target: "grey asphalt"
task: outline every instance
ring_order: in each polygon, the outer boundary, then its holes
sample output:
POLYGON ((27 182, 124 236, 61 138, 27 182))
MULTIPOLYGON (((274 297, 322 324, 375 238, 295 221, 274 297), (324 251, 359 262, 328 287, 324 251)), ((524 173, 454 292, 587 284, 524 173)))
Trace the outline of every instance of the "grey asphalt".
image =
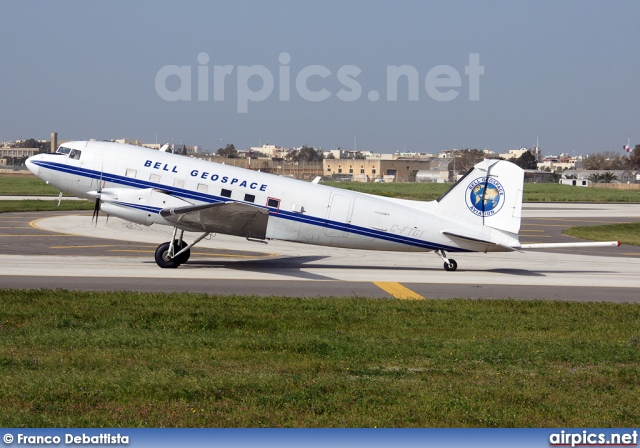
MULTIPOLYGON (((67 212, 32 212, 0 214, 0 252, 8 263, 0 273, 0 285, 5 288, 56 288, 91 291, 127 290, 157 292, 194 292, 210 294, 273 295, 296 297, 355 297, 394 298, 391 294, 377 286, 375 282, 398 282, 426 299, 455 298, 489 299, 502 298, 583 301, 640 302, 640 282, 634 278, 635 263, 640 262, 640 248, 629 246, 593 249, 568 249, 548 251, 521 261, 479 254, 462 262, 456 273, 446 273, 433 255, 421 254, 399 259, 403 254, 337 250, 285 243, 266 246, 257 244, 249 245, 238 239, 216 241, 218 247, 197 246, 190 262, 175 270, 163 270, 156 267, 152 254, 163 238, 152 234, 137 242, 98 237, 107 234, 100 226, 95 228, 95 237, 91 235, 90 214, 79 212, 75 218, 84 228, 85 235, 48 230, 34 223, 72 221, 67 212), (571 260, 586 261, 579 266, 571 260), (627 270, 617 271, 623 264, 627 270)), ((564 216, 530 216, 523 219, 521 241, 529 243, 575 241, 561 233, 564 228, 581 223, 640 222, 639 216, 625 217, 613 212, 606 216, 592 216, 590 208, 585 207, 588 218, 564 216)), ((574 215, 579 213, 579 206, 575 205, 574 215)))

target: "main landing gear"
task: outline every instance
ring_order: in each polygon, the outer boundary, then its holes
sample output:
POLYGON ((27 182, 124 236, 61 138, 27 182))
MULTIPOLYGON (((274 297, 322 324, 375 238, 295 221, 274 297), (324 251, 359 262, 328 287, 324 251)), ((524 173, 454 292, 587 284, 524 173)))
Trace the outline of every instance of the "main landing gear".
POLYGON ((455 271, 457 268, 457 262, 453 259, 447 258, 446 254, 444 250, 437 250, 434 252, 444 260, 444 269, 447 271, 455 271))
POLYGON ((178 228, 174 228, 172 238, 170 242, 166 242, 158 246, 155 252, 155 260, 159 267, 164 268, 176 268, 180 265, 186 263, 190 257, 190 250, 192 247, 210 234, 209 232, 205 233, 198 238, 190 245, 183 241, 183 237, 184 231, 182 230, 178 238, 176 238, 178 228))
POLYGON ((190 249, 184 241, 177 240, 173 240, 173 242, 166 242, 158 246, 155 253, 155 260, 159 267, 164 268, 176 268, 181 264, 185 263, 190 258, 190 249))

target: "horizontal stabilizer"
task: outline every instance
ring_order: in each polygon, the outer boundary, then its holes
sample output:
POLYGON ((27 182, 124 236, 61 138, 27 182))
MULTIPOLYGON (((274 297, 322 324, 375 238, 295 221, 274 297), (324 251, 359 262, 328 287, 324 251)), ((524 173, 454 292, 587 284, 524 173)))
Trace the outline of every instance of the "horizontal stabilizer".
POLYGON ((519 249, 541 249, 564 248, 570 248, 599 247, 620 246, 621 243, 618 241, 611 241, 607 242, 587 242, 565 243, 549 243, 527 244, 521 244, 519 249))
POLYGON ((171 208, 165 208, 159 212, 162 217, 179 228, 189 231, 200 231, 225 234, 260 239, 265 238, 269 214, 268 210, 249 204, 234 202, 219 203, 171 208))
POLYGON ((485 240, 462 235, 446 231, 442 231, 441 233, 452 239, 460 247, 471 251, 482 252, 496 252, 515 251, 519 249, 512 247, 485 240))

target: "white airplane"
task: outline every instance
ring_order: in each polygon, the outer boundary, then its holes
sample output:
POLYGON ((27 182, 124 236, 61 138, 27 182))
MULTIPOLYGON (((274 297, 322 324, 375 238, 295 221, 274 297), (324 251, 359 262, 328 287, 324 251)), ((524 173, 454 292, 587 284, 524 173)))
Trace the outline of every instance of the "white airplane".
POLYGON ((93 141, 76 141, 63 144, 52 154, 38 154, 28 159, 25 164, 35 175, 63 191, 95 201, 94 219, 100 211, 143 225, 161 224, 174 227, 171 241, 158 245, 154 258, 161 268, 176 268, 190 258, 190 249, 208 235, 218 233, 243 237, 251 241, 281 240, 326 246, 387 251, 434 251, 444 262, 445 271, 455 271, 458 265, 446 252, 504 252, 538 248, 612 246, 620 242, 590 243, 520 244, 518 234, 520 226, 524 175, 521 168, 507 161, 487 160, 479 163, 438 200, 429 202, 394 199, 365 194, 287 178, 130 145, 93 141), (189 245, 182 239, 185 231, 203 233, 189 245))

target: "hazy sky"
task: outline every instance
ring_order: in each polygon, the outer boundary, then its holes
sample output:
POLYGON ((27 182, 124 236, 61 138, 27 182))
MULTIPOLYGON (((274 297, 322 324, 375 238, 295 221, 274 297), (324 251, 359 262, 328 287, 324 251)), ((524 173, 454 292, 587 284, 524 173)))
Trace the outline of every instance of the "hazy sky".
POLYGON ((0 140, 47 137, 56 130, 60 139, 125 138, 200 145, 211 150, 230 142, 241 148, 269 142, 281 146, 310 145, 327 149, 354 147, 380 152, 400 150, 433 151, 457 147, 487 148, 500 152, 535 144, 538 135, 543 154, 588 153, 609 150, 620 152, 630 136, 632 145, 640 142, 640 1, 625 1, 307 1, 1 1, 0 8, 0 140), (397 78, 397 100, 387 88, 388 70, 411 74, 397 78), (470 68, 475 54, 484 74, 470 68))

